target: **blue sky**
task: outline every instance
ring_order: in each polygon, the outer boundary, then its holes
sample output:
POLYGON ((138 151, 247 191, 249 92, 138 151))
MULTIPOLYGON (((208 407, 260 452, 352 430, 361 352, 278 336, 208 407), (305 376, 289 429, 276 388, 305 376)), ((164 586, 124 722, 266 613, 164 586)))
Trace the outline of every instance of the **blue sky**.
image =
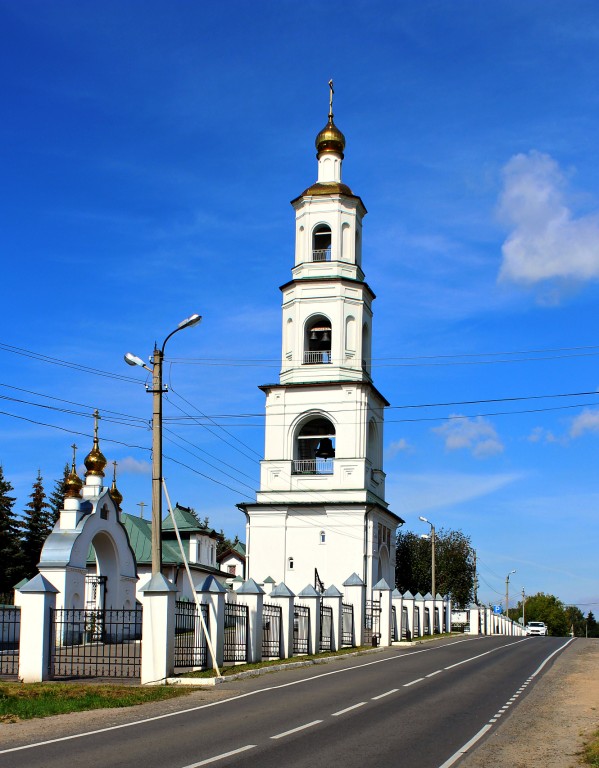
POLYGON ((335 80, 335 120, 347 137, 344 179, 365 202, 364 269, 376 296, 373 346, 375 383, 390 401, 385 430, 387 498, 410 530, 427 531, 417 515, 470 535, 479 555, 481 598, 500 603, 511 570, 511 593, 546 591, 586 610, 598 611, 599 401, 597 314, 599 267, 599 8, 595 2, 347 2, 335 14, 315 2, 21 2, 0 0, 0 169, 0 228, 2 331, 0 338, 0 460, 23 509, 39 467, 50 491, 77 441, 82 459, 91 445, 91 410, 100 408, 102 451, 120 465, 119 486, 129 513, 150 502, 149 460, 151 403, 141 374, 122 363, 126 350, 145 358, 181 319, 196 311, 205 317, 201 326, 182 332, 168 343, 165 472, 173 500, 191 506, 228 534, 243 536, 244 521, 234 504, 254 496, 263 441, 263 383, 277 381, 280 352, 280 292, 292 266, 294 218, 289 202, 317 178, 313 139, 326 121, 329 77, 335 80))

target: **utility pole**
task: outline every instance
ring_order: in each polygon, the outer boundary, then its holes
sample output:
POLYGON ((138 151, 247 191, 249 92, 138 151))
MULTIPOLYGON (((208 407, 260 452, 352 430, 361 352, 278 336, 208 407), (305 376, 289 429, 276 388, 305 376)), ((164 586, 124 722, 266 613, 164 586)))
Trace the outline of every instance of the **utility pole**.
POLYGON ((477 559, 476 550, 472 549, 473 554, 474 570, 474 599, 475 605, 478 605, 478 587, 477 564, 477 559))
POLYGON ((525 625, 525 591, 523 587, 521 592, 522 600, 522 621, 524 627, 525 625))
POLYGON ((511 570, 507 575, 506 580, 506 584, 505 607, 505 614, 509 619, 509 583, 510 575, 516 573, 516 570, 511 570))

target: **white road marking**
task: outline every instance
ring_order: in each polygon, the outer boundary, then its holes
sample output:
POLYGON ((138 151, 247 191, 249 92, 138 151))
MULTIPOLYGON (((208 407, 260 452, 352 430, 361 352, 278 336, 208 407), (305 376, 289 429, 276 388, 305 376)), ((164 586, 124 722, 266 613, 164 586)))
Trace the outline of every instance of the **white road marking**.
POLYGON ((336 717, 358 708, 366 704, 366 702, 361 702, 334 713, 333 712, 331 716, 336 717))
POLYGON ((306 729, 316 725, 322 723, 322 720, 316 720, 295 728, 270 737, 270 738, 274 740, 282 738, 295 733, 306 729))
POLYGON ((394 693, 398 691, 400 689, 391 689, 391 690, 377 696, 373 697, 372 696, 372 701, 381 699, 394 693))
POLYGON ((508 643, 498 647, 472 657, 470 657, 452 665, 448 666, 443 669, 447 670, 452 669, 456 667, 487 655, 491 653, 495 652, 509 646, 513 646, 522 642, 524 642, 527 640, 521 640, 513 643, 508 643))
POLYGON ((442 670, 437 670, 433 672, 427 675, 426 674, 426 678, 429 678, 438 674, 442 672, 442 670))
POLYGON ((183 768, 199 768, 202 766, 210 764, 226 758, 240 753, 248 750, 257 746, 250 744, 235 750, 230 751, 189 765, 183 768))
POLYGON ((465 753, 490 730, 492 726, 490 724, 486 724, 472 739, 462 746, 459 750, 440 766, 440 768, 449 768, 465 753))
POLYGON ((421 677, 421 678, 416 679, 408 683, 403 685, 403 687, 408 687, 421 681, 425 679, 426 678, 421 677))

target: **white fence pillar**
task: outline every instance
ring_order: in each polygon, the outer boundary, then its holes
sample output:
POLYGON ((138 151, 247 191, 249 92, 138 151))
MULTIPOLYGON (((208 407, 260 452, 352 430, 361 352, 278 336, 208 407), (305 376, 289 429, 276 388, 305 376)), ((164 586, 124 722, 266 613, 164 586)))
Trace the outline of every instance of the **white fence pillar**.
POLYGON ((308 654, 316 654, 320 652, 320 610, 321 598, 320 593, 317 592, 312 585, 307 585, 298 595, 298 600, 309 608, 310 612, 310 632, 308 654))
POLYGON ((262 657, 263 623, 262 621, 264 590, 250 577, 237 591, 237 595, 242 598, 248 607, 248 619, 249 623, 248 632, 248 657, 247 661, 250 663, 261 661, 262 657))
POLYGON ((161 684, 174 674, 175 605, 177 588, 161 574, 155 574, 140 590, 143 608, 142 617, 142 647, 141 670, 141 684, 161 684))
POLYGON ((275 601, 280 604, 282 609, 281 614, 281 642, 282 646, 281 651, 281 658, 290 658, 293 656, 294 636, 294 604, 295 594, 283 583, 279 583, 271 592, 269 596, 269 600, 275 601))
POLYGON ((20 630, 19 677, 23 682, 40 682, 49 678, 50 633, 51 629, 51 609, 55 608, 57 590, 43 575, 39 574, 21 588, 20 592, 21 620, 20 630))
POLYGON ((364 641, 365 597, 365 584, 355 572, 343 583, 346 602, 353 604, 354 616, 354 646, 362 646, 364 641))
POLYGON ((469 631, 471 635, 478 635, 479 633, 480 620, 479 617, 479 608, 475 605, 471 605, 469 612, 469 623, 470 629, 469 631))
POLYGON ((333 584, 323 592, 323 603, 332 609, 331 646, 331 650, 335 651, 342 648, 342 638, 343 624, 342 607, 343 595, 333 584))
POLYGON ((225 597, 227 590, 216 580, 214 576, 210 576, 205 579, 203 584, 196 590, 200 597, 202 604, 208 605, 209 615, 209 633, 211 642, 216 658, 216 663, 219 668, 223 665, 224 657, 225 606, 225 597))

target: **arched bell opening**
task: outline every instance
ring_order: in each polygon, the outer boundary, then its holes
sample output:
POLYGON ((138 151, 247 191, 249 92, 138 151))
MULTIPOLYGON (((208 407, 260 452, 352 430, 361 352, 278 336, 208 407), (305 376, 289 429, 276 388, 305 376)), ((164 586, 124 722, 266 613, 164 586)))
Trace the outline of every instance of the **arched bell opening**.
POLYGON ((332 234, 330 226, 325 224, 321 224, 314 227, 312 239, 312 261, 331 261, 331 254, 332 234))
POLYGON ((331 346, 332 330, 331 323, 325 316, 318 316, 310 318, 305 327, 304 352, 304 364, 331 364, 331 346))
POLYGON ((335 429, 331 421, 323 417, 316 417, 304 423, 299 430, 296 436, 294 449, 293 474, 326 475, 333 474, 334 466, 333 460, 335 456, 335 429))

